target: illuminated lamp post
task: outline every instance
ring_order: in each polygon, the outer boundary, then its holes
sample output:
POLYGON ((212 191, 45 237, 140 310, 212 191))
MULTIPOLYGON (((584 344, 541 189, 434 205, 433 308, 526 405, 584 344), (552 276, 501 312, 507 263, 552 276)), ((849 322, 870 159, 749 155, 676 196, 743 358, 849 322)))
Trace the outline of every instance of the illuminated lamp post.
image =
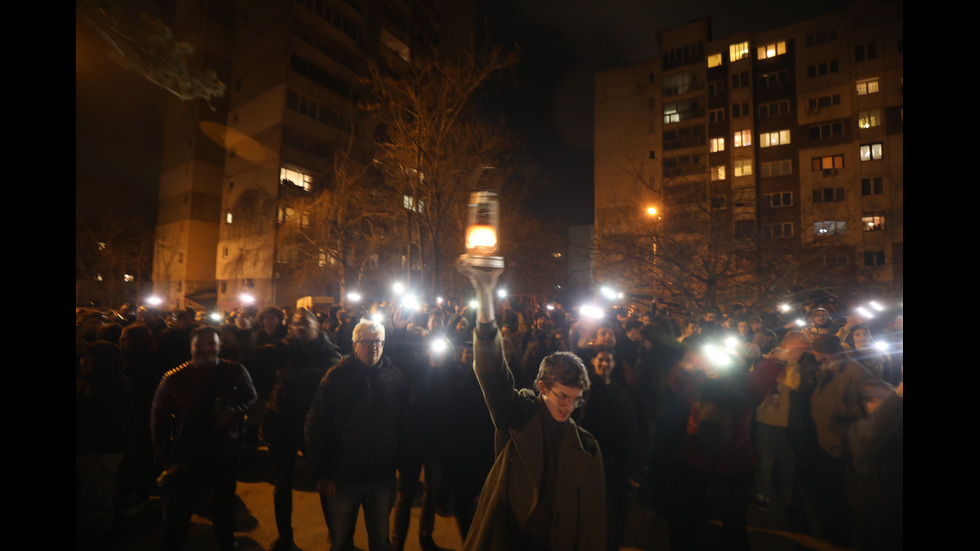
POLYGON ((459 256, 459 264, 490 268, 504 268, 504 258, 496 255, 498 249, 499 205, 496 191, 490 190, 472 191, 468 207, 469 212, 465 243, 466 253, 459 256))

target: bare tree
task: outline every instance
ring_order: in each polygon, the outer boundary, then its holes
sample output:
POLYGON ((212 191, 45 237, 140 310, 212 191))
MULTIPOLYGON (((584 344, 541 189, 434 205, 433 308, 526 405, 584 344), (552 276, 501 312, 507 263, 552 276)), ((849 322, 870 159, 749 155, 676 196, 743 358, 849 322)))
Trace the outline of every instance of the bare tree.
POLYGON ((417 59, 408 67, 398 71, 376 64, 370 67, 367 85, 371 99, 362 106, 375 115, 382 128, 378 146, 387 186, 403 197, 403 227, 416 233, 408 234, 410 256, 414 243, 421 258, 423 285, 431 291, 441 288, 462 245, 461 239, 467 196, 474 183, 473 175, 485 167, 499 166, 512 141, 500 124, 489 124, 478 120, 470 110, 470 102, 483 87, 516 63, 518 53, 490 46, 489 42, 480 51, 466 53, 457 58, 439 57, 417 59))

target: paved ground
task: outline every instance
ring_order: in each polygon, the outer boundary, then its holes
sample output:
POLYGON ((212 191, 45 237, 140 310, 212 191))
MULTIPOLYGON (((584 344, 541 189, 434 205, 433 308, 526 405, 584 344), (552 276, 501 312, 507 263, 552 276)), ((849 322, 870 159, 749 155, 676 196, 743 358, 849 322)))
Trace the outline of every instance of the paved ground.
MULTIPOLYGON (((259 452, 256 466, 240 478, 237 489, 239 500, 236 518, 236 545, 240 551, 268 551, 277 537, 273 514, 271 472, 264 449, 259 452)), ((155 501, 137 514, 120 519, 112 533, 91 551, 158 551, 162 524, 162 506, 155 501)), ((303 551, 323 551, 328 549, 328 535, 317 495, 304 470, 301 463, 297 477, 300 481, 294 491, 294 507, 293 522, 297 547, 303 551)), ((837 548, 804 535, 786 531, 786 524, 780 512, 752 509, 749 519, 751 544, 754 550, 789 551, 811 549, 822 551, 837 551, 837 548)), ((666 522, 651 510, 637 505, 631 509, 623 550, 669 550, 666 522)), ((203 500, 198 508, 201 514, 194 514, 185 551, 211 551, 217 549, 211 530, 210 519, 206 517, 207 503, 203 500)), ((434 540, 444 550, 459 550, 462 543, 454 519, 437 517, 434 540)), ((417 533, 419 508, 416 502, 406 550, 420 551, 417 533)), ((363 519, 359 517, 355 543, 358 549, 367 550, 367 540, 363 519)))

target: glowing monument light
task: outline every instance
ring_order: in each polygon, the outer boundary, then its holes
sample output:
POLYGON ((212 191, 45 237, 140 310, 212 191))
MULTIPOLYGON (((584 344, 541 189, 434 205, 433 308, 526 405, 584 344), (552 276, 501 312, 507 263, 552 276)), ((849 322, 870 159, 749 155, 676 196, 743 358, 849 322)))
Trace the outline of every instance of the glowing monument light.
POLYGON ((493 268, 503 268, 504 264, 503 258, 496 255, 498 247, 499 207, 496 191, 488 190, 472 191, 468 206, 469 212, 465 240, 466 253, 460 256, 459 260, 461 264, 493 268))

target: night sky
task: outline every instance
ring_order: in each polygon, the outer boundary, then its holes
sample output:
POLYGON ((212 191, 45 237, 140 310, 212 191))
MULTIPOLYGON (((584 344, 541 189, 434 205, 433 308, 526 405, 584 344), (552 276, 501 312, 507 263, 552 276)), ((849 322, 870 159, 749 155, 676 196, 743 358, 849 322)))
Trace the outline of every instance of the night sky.
MULTIPOLYGON (((515 86, 482 110, 505 117, 523 140, 514 156, 523 178, 532 179, 543 188, 535 203, 540 211, 576 224, 589 224, 593 221, 592 114, 595 73, 658 56, 656 37, 658 29, 670 28, 704 16, 711 16, 713 36, 720 38, 744 30, 765 30, 844 8, 843 0, 820 0, 808 3, 763 1, 744 3, 727 0, 666 1, 658 0, 478 0, 477 28, 482 30, 486 20, 496 42, 521 45, 522 55, 515 86)), ((162 108, 167 92, 118 66, 105 53, 106 47, 76 15, 76 196, 109 190, 111 194, 130 193, 153 218, 159 176, 162 139, 162 108)), ((168 0, 140 0, 151 11, 165 14, 168 0)))

